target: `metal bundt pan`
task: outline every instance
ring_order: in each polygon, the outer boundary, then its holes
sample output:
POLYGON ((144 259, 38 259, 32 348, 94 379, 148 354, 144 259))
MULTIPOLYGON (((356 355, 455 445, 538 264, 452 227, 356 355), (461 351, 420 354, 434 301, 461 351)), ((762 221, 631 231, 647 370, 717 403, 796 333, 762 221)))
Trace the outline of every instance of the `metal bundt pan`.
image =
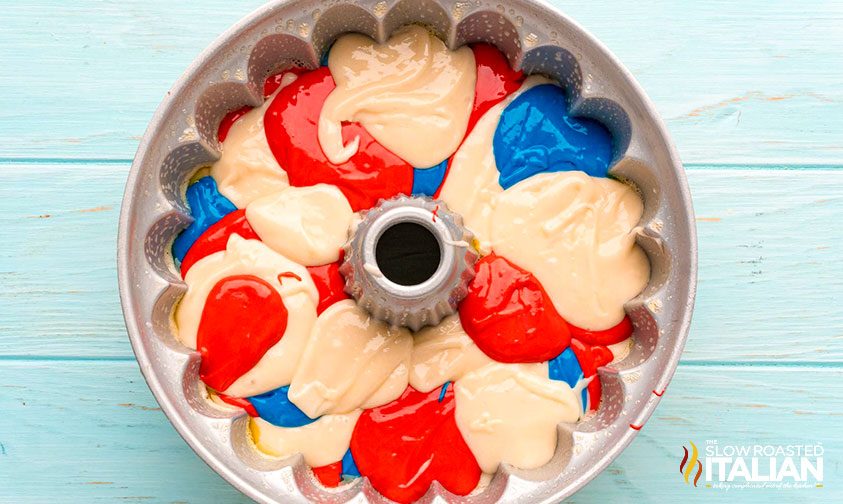
POLYGON ((599 412, 575 426, 559 425, 558 451, 546 467, 527 471, 503 466, 485 490, 467 497, 454 496, 435 483, 423 502, 556 502, 574 493, 605 468, 628 444, 651 415, 672 376, 687 338, 696 286, 696 237, 690 197, 681 163, 662 122, 640 86, 604 46, 573 21, 545 4, 532 0, 510 0, 506 2, 435 0, 293 0, 271 2, 232 27, 196 59, 163 100, 143 137, 129 175, 121 212, 118 245, 119 288, 128 332, 142 372, 161 407, 183 438, 211 467, 242 492, 260 502, 385 502, 364 478, 330 491, 319 486, 299 457, 279 462, 258 455, 247 436, 247 417, 215 408, 204 399, 198 377, 198 355, 175 341, 170 324, 172 308, 185 290, 169 251, 174 237, 191 221, 183 197, 184 185, 195 169, 218 158, 217 125, 227 111, 262 102, 262 82, 270 74, 295 64, 315 67, 332 41, 345 32, 362 32, 381 42, 404 24, 421 23, 434 30, 452 49, 472 42, 491 42, 505 53, 514 68, 555 77, 567 90, 573 112, 602 121, 614 135, 617 155, 612 174, 637 186, 646 202, 638 241, 650 258, 653 274, 645 291, 626 305, 635 327, 633 351, 623 362, 599 370, 604 396, 599 412))

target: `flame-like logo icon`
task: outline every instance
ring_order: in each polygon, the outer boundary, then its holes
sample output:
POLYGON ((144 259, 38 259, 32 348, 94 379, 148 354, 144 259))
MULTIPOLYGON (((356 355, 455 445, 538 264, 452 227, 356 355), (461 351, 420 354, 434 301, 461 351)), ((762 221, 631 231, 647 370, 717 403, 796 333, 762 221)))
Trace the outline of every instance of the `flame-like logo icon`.
POLYGON ((699 454, 696 445, 691 441, 689 441, 692 448, 689 458, 689 450, 683 446, 684 456, 680 464, 680 472, 684 477, 686 484, 690 483, 689 478, 696 468, 696 474, 693 480, 695 488, 703 472, 701 463, 698 457, 699 454))

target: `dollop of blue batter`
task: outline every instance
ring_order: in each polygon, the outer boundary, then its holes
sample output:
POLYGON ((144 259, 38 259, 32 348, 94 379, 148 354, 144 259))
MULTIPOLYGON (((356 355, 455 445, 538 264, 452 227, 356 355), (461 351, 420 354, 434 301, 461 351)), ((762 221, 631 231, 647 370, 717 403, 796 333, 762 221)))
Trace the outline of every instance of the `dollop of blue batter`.
POLYGON ((342 471, 341 473, 343 477, 352 478, 359 478, 361 475, 357 467, 352 454, 350 448, 345 454, 342 459, 342 471))
POLYGON ((590 118, 574 117, 569 114, 564 90, 556 85, 546 84, 531 88, 512 101, 503 111, 493 137, 493 149, 496 163, 500 174, 498 183, 505 189, 535 174, 546 172, 569 171, 582 171, 591 176, 606 177, 613 154, 612 134, 599 122, 590 118))
POLYGON ((417 196, 424 195, 433 197, 443 181, 445 175, 449 160, 447 159, 432 167, 426 168, 414 168, 413 178, 412 195, 417 196))
POLYGON ((289 400, 288 393, 289 385, 258 395, 247 399, 254 407, 260 417, 270 423, 280 427, 299 427, 310 424, 316 420, 308 416, 289 400))
POLYGON ((218 191, 216 182, 212 177, 206 176, 189 185, 186 192, 187 202, 190 209, 190 213, 194 220, 187 228, 178 235, 173 244, 172 249, 174 257, 181 261, 195 241, 211 226, 228 214, 236 210, 236 206, 218 191))
POLYGON ((449 381, 448 381, 443 384, 443 385, 440 390, 440 394, 438 400, 441 403, 444 399, 446 395, 448 387, 453 382, 449 381))
POLYGON ((320 63, 319 63, 321 67, 327 67, 330 53, 331 48, 332 50, 333 43, 333 41, 325 50, 322 54, 321 58, 320 59, 320 63))
MULTIPOLYGON (((572 349, 569 346, 566 350, 552 360, 548 361, 549 375, 550 379, 559 381, 563 381, 573 388, 584 376, 582 369, 572 349)), ((582 402, 583 410, 586 411, 588 403, 588 394, 587 389, 582 389, 582 402)))

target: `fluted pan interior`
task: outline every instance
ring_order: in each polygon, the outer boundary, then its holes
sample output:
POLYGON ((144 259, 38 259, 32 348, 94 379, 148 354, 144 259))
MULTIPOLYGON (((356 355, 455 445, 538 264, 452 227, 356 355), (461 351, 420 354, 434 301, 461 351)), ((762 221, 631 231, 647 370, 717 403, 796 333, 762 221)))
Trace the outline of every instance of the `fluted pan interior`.
POLYGON ((423 500, 429 502, 439 496, 450 502, 555 502, 575 492, 616 458, 651 415, 673 374, 687 335, 696 284, 696 237, 689 193, 681 163, 654 108, 632 77, 601 44, 566 16, 534 0, 513 0, 506 2, 435 0, 291 1, 272 1, 233 27, 202 53, 170 91, 155 114, 140 145, 128 182, 121 215, 118 249, 120 291, 129 335, 145 378, 167 416, 189 444, 213 468, 239 489, 259 502, 344 502, 364 496, 370 502, 386 502, 364 478, 332 490, 320 486, 298 456, 281 462, 259 455, 249 440, 246 417, 215 409, 207 400, 205 389, 198 378, 198 354, 180 345, 171 332, 171 312, 185 290, 170 253, 173 238, 191 221, 182 194, 193 172, 219 158, 217 127, 226 112, 262 102, 265 77, 296 65, 315 68, 331 43, 343 33, 360 32, 382 42, 405 24, 422 24, 437 33, 452 49, 473 42, 489 42, 501 50, 514 68, 551 77, 566 89, 572 114, 594 118, 606 125, 614 137, 614 162, 610 174, 635 186, 646 204, 637 240, 649 257, 652 272, 648 287, 625 307, 635 326, 633 351, 621 363, 599 369, 604 395, 599 411, 575 426, 560 425, 557 453, 545 467, 527 471, 503 466, 483 492, 460 498, 434 484, 423 500))

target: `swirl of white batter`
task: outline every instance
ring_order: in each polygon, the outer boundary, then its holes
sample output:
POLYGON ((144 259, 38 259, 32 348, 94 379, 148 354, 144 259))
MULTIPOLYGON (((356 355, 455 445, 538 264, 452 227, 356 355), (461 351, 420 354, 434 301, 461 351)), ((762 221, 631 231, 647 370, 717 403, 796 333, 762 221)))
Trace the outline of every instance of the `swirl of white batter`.
POLYGON ((327 184, 317 184, 309 187, 290 187, 279 192, 262 197, 249 204, 246 210, 246 217, 252 227, 264 243, 283 255, 304 266, 315 266, 331 263, 338 260, 340 249, 347 239, 354 214, 348 201, 341 191, 335 186, 327 184))
POLYGON ((561 422, 576 422, 581 417, 582 407, 579 397, 583 380, 575 391, 567 383, 549 379, 547 364, 509 364, 493 363, 471 372, 455 383, 456 410, 455 417, 458 428, 484 473, 494 473, 502 462, 524 469, 537 468, 547 463, 553 456, 557 443, 557 425, 561 422))
POLYGON ((410 359, 413 343, 412 336, 407 329, 390 327, 383 322, 372 318, 352 300, 345 300, 334 304, 319 315, 309 342, 290 385, 289 398, 299 409, 312 418, 331 413, 341 414, 360 408, 370 408, 385 404, 399 397, 407 387, 410 359))
POLYGON ((429 392, 448 381, 456 381, 468 373, 495 361, 482 352, 463 328, 458 314, 447 317, 434 327, 426 327, 414 335, 413 342, 412 364, 410 370, 409 380, 412 387, 421 392, 429 392))
POLYGON ((439 195, 440 199, 446 202, 449 208, 462 216, 465 226, 474 233, 480 251, 486 255, 491 251, 490 239, 492 223, 491 217, 496 197, 504 191, 499 182, 499 174, 493 153, 493 137, 503 110, 521 94, 533 87, 551 82, 547 78, 539 76, 529 76, 517 91, 488 110, 476 124, 452 159, 448 173, 439 195))
POLYGON ((650 266, 646 254, 635 242, 635 228, 643 213, 643 201, 630 186, 608 178, 591 177, 582 172, 554 172, 534 175, 509 188, 497 197, 492 216, 491 244, 494 251, 518 266, 532 272, 547 292, 560 315, 574 325, 591 330, 608 329, 621 322, 625 314, 624 304, 643 290, 649 280, 650 266))
POLYGON ((344 36, 336 41, 329 54, 328 65, 337 86, 324 102, 318 125, 318 138, 324 154, 332 163, 339 164, 348 160, 358 149, 359 137, 348 144, 343 144, 341 127, 343 121, 359 122, 382 145, 415 167, 424 168, 433 166, 448 158, 458 147, 465 133, 473 104, 476 79, 476 70, 473 52, 467 46, 451 52, 441 40, 420 26, 408 26, 399 30, 383 45, 363 35, 353 34, 344 36))
POLYGON ((353 429, 362 411, 357 410, 343 415, 326 415, 307 425, 291 428, 279 427, 259 418, 251 418, 249 426, 252 439, 258 449, 265 454, 282 459, 301 453, 306 463, 312 467, 319 467, 331 464, 341 460, 349 447, 353 429))
POLYGON ((270 149, 266 136, 264 125, 265 112, 279 91, 297 79, 294 73, 287 73, 282 76, 281 86, 259 107, 254 108, 236 121, 231 127, 222 146, 221 158, 212 165, 210 173, 217 183, 220 192, 239 208, 243 208, 256 199, 282 190, 289 186, 288 176, 286 172, 278 163, 270 149))

